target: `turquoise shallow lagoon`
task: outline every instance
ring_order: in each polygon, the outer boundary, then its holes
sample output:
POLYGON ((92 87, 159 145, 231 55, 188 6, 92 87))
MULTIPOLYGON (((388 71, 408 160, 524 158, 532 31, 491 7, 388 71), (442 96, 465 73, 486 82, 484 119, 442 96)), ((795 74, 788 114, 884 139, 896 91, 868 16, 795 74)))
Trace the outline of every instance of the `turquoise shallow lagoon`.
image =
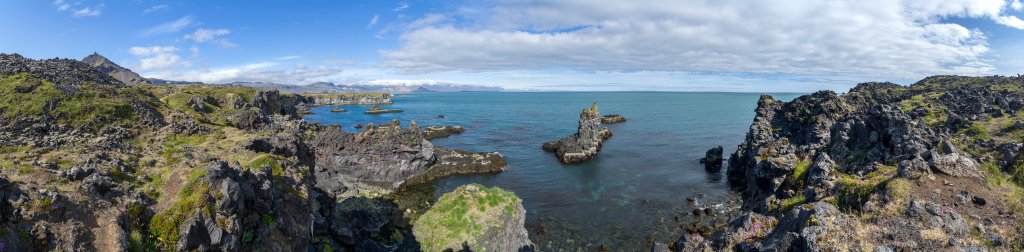
MULTIPOLYGON (((729 195, 723 168, 721 173, 708 173, 698 161, 707 149, 722 145, 727 159, 743 139, 753 118, 759 93, 611 92, 556 92, 552 93, 482 92, 461 93, 417 93, 396 95, 395 104, 382 107, 405 110, 401 113, 370 115, 363 114, 370 106, 342 106, 350 112, 330 113, 331 106, 314 107, 305 120, 327 124, 340 124, 345 130, 355 132, 354 124, 382 124, 398 118, 405 127, 412 120, 419 125, 458 125, 467 128, 465 133, 431 141, 436 145, 479 152, 502 152, 510 165, 504 173, 481 175, 456 176, 434 181, 437 196, 464 184, 475 183, 500 187, 514 192, 524 201, 531 238, 543 251, 555 248, 584 248, 591 251, 603 245, 614 250, 646 250, 649 237, 665 243, 674 240, 681 231, 674 216, 686 216, 694 207, 686 201, 688 197, 696 197, 703 207, 726 201, 729 195), (606 125, 615 135, 606 142, 597 158, 578 165, 561 165, 552 154, 541 150, 541 144, 575 132, 579 112, 596 101, 602 114, 621 114, 629 120, 624 123, 606 125), (540 234, 540 223, 546 234, 540 234)), ((777 99, 789 101, 799 94, 772 94, 777 99)))

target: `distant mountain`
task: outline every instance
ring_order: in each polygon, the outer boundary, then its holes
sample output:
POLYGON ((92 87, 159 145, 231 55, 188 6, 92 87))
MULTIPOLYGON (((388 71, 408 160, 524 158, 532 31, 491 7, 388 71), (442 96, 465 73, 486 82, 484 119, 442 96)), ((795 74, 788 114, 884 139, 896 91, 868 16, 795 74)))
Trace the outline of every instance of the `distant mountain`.
POLYGON ((147 79, 143 78, 138 74, 126 68, 119 66, 108 59, 94 52, 94 53, 84 58, 82 61, 83 62, 99 70, 99 71, 107 74, 127 85, 133 85, 147 83, 147 79))
POLYGON ((505 91, 505 89, 498 87, 471 85, 450 84, 446 83, 430 84, 382 85, 356 84, 345 84, 341 85, 327 82, 321 82, 304 85, 296 85, 262 82, 233 82, 227 84, 239 85, 263 89, 274 89, 288 93, 331 93, 354 92, 375 92, 398 93, 431 92, 470 92, 493 91, 505 91))
POLYGON ((186 81, 182 81, 168 80, 152 78, 148 78, 149 83, 153 84, 164 85, 185 84, 205 84, 202 82, 186 81))

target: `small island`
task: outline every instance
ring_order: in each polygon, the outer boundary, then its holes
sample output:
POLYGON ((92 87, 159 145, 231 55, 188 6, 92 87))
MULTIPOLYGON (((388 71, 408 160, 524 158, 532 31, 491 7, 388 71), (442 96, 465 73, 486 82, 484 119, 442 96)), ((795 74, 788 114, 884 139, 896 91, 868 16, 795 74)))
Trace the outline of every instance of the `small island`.
POLYGON ((371 109, 363 113, 368 114, 378 114, 393 113, 404 112, 403 110, 397 109, 383 109, 378 105, 374 105, 371 109))
POLYGON ((347 110, 339 108, 334 108, 329 111, 335 113, 343 112, 347 112, 347 110))
POLYGON ((594 157, 599 152, 604 141, 612 136, 612 133, 606 128, 601 127, 601 117, 595 101, 592 107, 581 111, 577 133, 570 135, 559 140, 546 143, 543 145, 543 149, 554 153, 562 163, 569 164, 581 163, 594 157))
POLYGON ((610 115, 605 115, 601 117, 601 123, 606 124, 612 124, 624 122, 626 121, 626 118, 621 115, 615 114, 608 114, 610 115))

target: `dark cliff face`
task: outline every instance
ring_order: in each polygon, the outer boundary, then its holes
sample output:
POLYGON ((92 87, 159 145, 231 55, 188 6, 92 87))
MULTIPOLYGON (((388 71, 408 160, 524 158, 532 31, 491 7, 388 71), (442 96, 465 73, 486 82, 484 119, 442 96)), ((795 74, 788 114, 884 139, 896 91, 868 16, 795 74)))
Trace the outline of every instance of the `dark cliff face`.
POLYGON ((1024 77, 976 77, 938 76, 928 78, 908 87, 887 83, 863 83, 840 96, 828 90, 805 95, 788 102, 778 101, 766 95, 759 99, 755 117, 745 139, 731 156, 727 173, 730 183, 743 197, 744 221, 736 220, 708 239, 705 243, 684 241, 680 247, 697 248, 704 246, 745 250, 785 249, 820 250, 870 249, 877 246, 910 250, 956 248, 964 249, 977 248, 976 241, 992 245, 990 237, 1016 236, 1010 231, 1024 223, 1019 217, 1005 222, 984 222, 985 218, 996 218, 1013 209, 1015 190, 1024 184, 1024 177, 1009 179, 1024 169, 1018 166, 1020 139, 1024 134, 1016 126, 1021 117, 1024 77), (945 223, 935 235, 923 237, 918 233, 928 231, 934 221, 917 222, 906 216, 920 213, 900 210, 915 204, 919 206, 936 206, 953 214, 946 216, 926 214, 924 220, 935 218, 945 223), (769 226, 760 239, 744 241, 736 236, 755 228, 769 226), (957 236, 974 223, 990 227, 980 231, 982 238, 957 236), (973 196, 1006 204, 982 206, 958 199, 969 199, 973 196), (806 216, 816 216, 817 226, 806 226, 806 216), (887 230, 878 234, 866 235, 856 233, 872 229, 887 230), (948 236, 950 243, 935 243, 928 239, 948 236), (971 211, 977 218, 962 218, 958 212, 971 211), (993 186, 991 181, 1014 181, 1018 182, 993 186), (865 213, 873 216, 869 222, 861 218, 865 213), (844 248, 838 238, 848 239, 844 248), (825 214, 806 214, 817 211, 825 214))

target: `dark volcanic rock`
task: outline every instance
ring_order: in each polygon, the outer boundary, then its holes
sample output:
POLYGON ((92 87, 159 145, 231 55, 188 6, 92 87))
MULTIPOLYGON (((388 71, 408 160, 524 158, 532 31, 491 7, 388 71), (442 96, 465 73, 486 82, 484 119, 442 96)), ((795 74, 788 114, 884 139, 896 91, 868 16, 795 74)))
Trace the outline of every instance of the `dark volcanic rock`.
POLYGON ((77 86, 87 82, 102 85, 125 86, 122 82, 105 73, 99 71, 95 68, 78 60, 57 58, 45 60, 39 60, 27 59, 17 54, 0 54, 0 77, 9 76, 20 73, 26 72, 32 75, 54 83, 59 84, 58 88, 69 89, 66 91, 73 91, 73 86, 77 86))
POLYGON ((554 152, 559 161, 566 164, 572 164, 586 161, 594 157, 599 152, 604 141, 612 136, 612 133, 606 128, 601 127, 601 117, 595 101, 591 108, 585 109, 580 113, 579 125, 576 133, 556 141, 546 143, 542 146, 544 150, 554 152))
POLYGON ((704 164, 706 169, 709 171, 716 172, 720 170, 723 162, 723 146, 717 146, 719 147, 712 148, 707 151, 705 157, 699 161, 704 164))
POLYGON ((439 138, 444 138, 455 134, 459 134, 465 132, 464 128, 460 126, 428 126, 424 128, 424 137, 428 140, 439 138))
POLYGON ((363 113, 368 114, 377 114, 392 113, 403 112, 403 110, 397 109, 383 109, 378 105, 373 105, 370 109, 363 113))
POLYGON ((388 193, 396 191, 404 185, 428 181, 435 178, 452 174, 501 171, 506 165, 500 154, 482 154, 457 151, 441 150, 425 139, 422 131, 414 123, 403 129, 398 121, 394 121, 390 124, 378 126, 368 124, 361 132, 354 134, 343 132, 337 127, 331 127, 323 131, 316 137, 311 146, 315 154, 316 166, 314 170, 317 186, 331 196, 354 195, 362 191, 372 193, 388 193))

